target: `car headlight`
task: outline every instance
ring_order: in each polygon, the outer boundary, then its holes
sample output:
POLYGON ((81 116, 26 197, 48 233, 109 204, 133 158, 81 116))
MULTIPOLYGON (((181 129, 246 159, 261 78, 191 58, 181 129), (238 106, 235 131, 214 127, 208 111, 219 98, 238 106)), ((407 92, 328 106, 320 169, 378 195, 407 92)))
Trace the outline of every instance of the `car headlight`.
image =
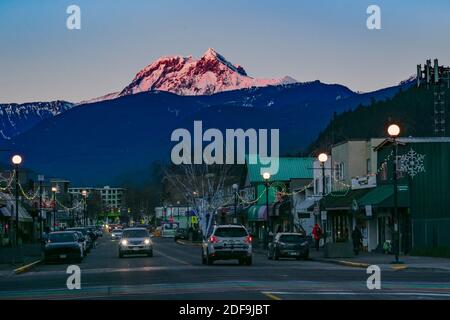
POLYGON ((124 239, 122 240, 121 241, 121 245, 126 246, 128 243, 129 242, 125 239, 124 239))
POLYGON ((145 245, 149 245, 150 243, 150 239, 145 239, 144 242, 145 245))

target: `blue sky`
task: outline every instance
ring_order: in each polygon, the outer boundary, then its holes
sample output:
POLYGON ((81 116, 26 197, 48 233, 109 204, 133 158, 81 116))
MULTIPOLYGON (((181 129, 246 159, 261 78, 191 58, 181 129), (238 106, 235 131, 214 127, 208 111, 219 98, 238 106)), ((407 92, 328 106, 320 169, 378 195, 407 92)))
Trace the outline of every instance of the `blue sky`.
POLYGON ((300 81, 320 80, 329 83, 341 83, 354 90, 369 91, 395 84, 415 73, 416 64, 424 62, 426 58, 439 58, 443 64, 450 65, 450 1, 446 0, 372 0, 313 1, 289 0, 146 0, 19 0, 0 0, 0 103, 63 99, 75 102, 119 90, 126 86, 140 69, 161 56, 174 54, 200 56, 211 46, 232 62, 243 66, 252 77, 270 78, 288 75, 300 81), (369 31, 366 27, 366 8, 372 4, 380 5, 382 12, 382 30, 369 31), (82 29, 71 31, 66 28, 66 7, 72 4, 81 6, 82 29))

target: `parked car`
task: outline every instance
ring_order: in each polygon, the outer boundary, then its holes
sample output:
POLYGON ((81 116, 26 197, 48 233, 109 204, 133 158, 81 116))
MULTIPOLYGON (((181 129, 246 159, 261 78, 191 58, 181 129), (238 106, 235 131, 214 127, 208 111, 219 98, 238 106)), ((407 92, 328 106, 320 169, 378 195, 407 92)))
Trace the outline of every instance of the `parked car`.
POLYGON ((185 228, 178 228, 175 232, 174 239, 175 243, 178 239, 188 239, 189 237, 189 230, 185 228))
POLYGON ((112 240, 120 240, 122 236, 123 230, 121 229, 115 229, 111 232, 111 236, 112 240))
POLYGON ((76 232, 79 239, 79 241, 82 245, 83 249, 83 255, 86 256, 88 252, 88 243, 86 238, 83 234, 82 232, 78 231, 73 231, 76 232))
POLYGON ((44 247, 44 262, 47 263, 51 262, 72 261, 79 263, 83 260, 84 255, 83 248, 82 239, 78 237, 77 232, 65 231, 59 231, 57 232, 52 232, 48 235, 48 239, 44 247))
POLYGON ((147 254, 147 256, 152 257, 153 255, 153 243, 150 235, 147 229, 143 228, 128 228, 123 230, 122 237, 119 243, 119 258, 123 258, 124 255, 129 254, 147 254))
POLYGON ((209 237, 203 240, 202 247, 202 263, 205 264, 211 265, 217 260, 224 260, 237 259, 240 264, 252 265, 252 238, 244 226, 234 225, 219 225, 214 227, 213 231, 209 237))
POLYGON ((273 241, 269 245, 267 255, 268 259, 272 259, 277 260, 281 257, 294 258, 298 260, 302 258, 306 260, 309 256, 309 243, 307 238, 304 234, 298 233, 278 233, 275 237, 273 241))
POLYGON ((84 236, 86 240, 87 246, 87 252, 89 253, 90 251, 93 247, 93 243, 94 239, 91 236, 87 229, 86 229, 82 227, 78 227, 74 228, 68 228, 67 231, 77 231, 81 232, 84 236))

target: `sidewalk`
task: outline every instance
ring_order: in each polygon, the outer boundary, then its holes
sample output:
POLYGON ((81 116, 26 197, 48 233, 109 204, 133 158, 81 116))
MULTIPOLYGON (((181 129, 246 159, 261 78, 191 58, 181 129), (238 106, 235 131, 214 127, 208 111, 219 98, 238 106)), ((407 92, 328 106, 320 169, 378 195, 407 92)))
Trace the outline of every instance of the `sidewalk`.
POLYGON ((432 271, 445 271, 450 272, 450 259, 430 257, 408 256, 400 256, 399 259, 404 264, 395 264, 391 263, 396 259, 393 255, 389 255, 374 253, 362 253, 357 256, 350 258, 325 258, 322 249, 318 252, 311 248, 310 255, 310 259, 315 261, 338 264, 353 267, 366 268, 371 265, 377 265, 380 267, 397 270, 410 269, 432 271))
POLYGON ((16 272, 19 273, 24 271, 22 269, 26 270, 28 268, 20 268, 29 265, 37 261, 41 260, 41 256, 42 257, 40 244, 27 244, 22 246, 18 250, 15 248, 8 248, 4 247, 0 248, 0 276, 12 274, 16 272))

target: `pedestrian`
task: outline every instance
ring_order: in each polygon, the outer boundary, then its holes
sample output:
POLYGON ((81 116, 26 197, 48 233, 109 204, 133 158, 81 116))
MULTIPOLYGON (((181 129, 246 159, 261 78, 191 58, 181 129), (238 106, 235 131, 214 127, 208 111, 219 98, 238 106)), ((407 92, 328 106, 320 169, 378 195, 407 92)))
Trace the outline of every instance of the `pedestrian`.
POLYGON ((363 238, 362 235, 361 231, 358 226, 355 226, 355 227, 352 233, 353 246, 355 255, 357 255, 359 254, 360 246, 361 248, 363 238))
POLYGON ((312 232, 315 242, 315 246, 317 251, 319 251, 320 241, 320 240, 322 236, 323 232, 320 226, 316 223, 314 227, 312 232))

